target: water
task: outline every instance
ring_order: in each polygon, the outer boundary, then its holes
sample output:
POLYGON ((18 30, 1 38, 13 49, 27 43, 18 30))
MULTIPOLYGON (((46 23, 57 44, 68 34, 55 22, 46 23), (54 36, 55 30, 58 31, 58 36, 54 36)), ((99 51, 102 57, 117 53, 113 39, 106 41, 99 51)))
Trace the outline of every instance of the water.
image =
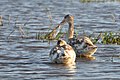
MULTIPOLYGON (((49 44, 49 42, 35 39, 36 33, 39 32, 48 32, 50 23, 48 14, 51 12, 52 18, 52 22, 53 26, 56 26, 63 18, 67 13, 71 14, 75 16, 75 30, 80 32, 78 33, 80 33, 84 30, 87 34, 95 32, 96 33, 108 31, 114 31, 119 32, 120 30, 120 6, 119 2, 106 2, 102 3, 102 2, 98 3, 94 2, 88 3, 82 3, 78 1, 80 0, 0 0, 0 13, 3 17, 3 21, 4 25, 0 27, 0 80, 34 80, 40 80, 44 79, 53 80, 76 80, 80 79, 85 80, 119 80, 120 78, 120 46, 118 45, 109 45, 97 44, 98 48, 97 52, 93 55, 96 56, 96 60, 92 61, 89 61, 77 59, 76 61, 76 65, 74 66, 68 66, 52 64, 49 63, 48 55, 51 48, 55 45, 54 41, 49 44), (24 31, 27 38, 22 38, 22 36, 20 32, 19 27, 22 27, 24 31), (10 36, 8 35, 14 30, 15 30, 10 36), (28 23, 24 26, 23 26, 26 22, 28 23), (16 22, 16 27, 15 25, 16 22)), ((66 24, 63 31, 66 31, 68 27, 67 26, 66 24)))

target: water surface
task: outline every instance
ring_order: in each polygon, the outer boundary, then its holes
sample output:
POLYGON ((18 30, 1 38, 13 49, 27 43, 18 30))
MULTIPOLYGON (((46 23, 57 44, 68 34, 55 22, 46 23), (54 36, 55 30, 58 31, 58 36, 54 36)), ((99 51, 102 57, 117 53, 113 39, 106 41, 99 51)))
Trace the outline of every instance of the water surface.
MULTIPOLYGON (((74 66, 68 66, 52 64, 49 63, 48 55, 50 50, 56 43, 56 41, 54 41, 50 43, 48 41, 44 41, 35 39, 36 33, 39 32, 48 32, 51 22, 49 21, 49 17, 51 14, 52 18, 52 27, 56 26, 63 18, 66 14, 70 14, 74 15, 75 19, 75 30, 81 33, 84 31, 88 34, 90 34, 94 32, 97 33, 108 31, 112 31, 119 32, 120 30, 120 3, 118 2, 103 2, 105 3, 99 2, 100 3, 94 2, 86 3, 82 3, 78 0, 25 0, 1 0, 0 3, 0 13, 3 17, 3 21, 4 25, 0 27, 0 79, 3 80, 37 80, 47 79, 50 80, 80 80, 78 79, 87 80, 119 80, 120 78, 120 46, 118 45, 109 45, 97 44, 98 48, 97 52, 93 55, 96 56, 96 60, 92 61, 88 61, 79 59, 76 60, 76 65, 74 66), (19 27, 22 27, 24 31, 27 38, 22 38, 22 36, 20 32, 19 27), (14 30, 15 30, 10 36, 9 35, 13 29, 14 30), (26 22, 28 23, 24 26, 23 26, 26 22)), ((66 24, 63 29, 64 32, 67 31, 68 25, 66 24)))

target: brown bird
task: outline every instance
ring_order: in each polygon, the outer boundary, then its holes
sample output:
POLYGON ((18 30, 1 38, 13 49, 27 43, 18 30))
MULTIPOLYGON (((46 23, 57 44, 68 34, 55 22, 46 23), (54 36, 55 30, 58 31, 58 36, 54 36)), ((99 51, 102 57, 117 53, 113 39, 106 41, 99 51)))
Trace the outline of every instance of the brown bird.
POLYGON ((52 48, 50 52, 49 57, 52 63, 56 63, 69 64, 74 64, 76 59, 76 54, 72 47, 63 40, 58 40, 57 45, 52 48))
POLYGON ((92 56, 96 51, 97 50, 97 46, 93 44, 91 40, 87 37, 86 36, 78 37, 74 37, 74 17, 71 15, 66 15, 62 21, 59 25, 65 25, 63 24, 68 23, 69 24, 68 35, 69 35, 68 40, 68 44, 72 46, 75 51, 77 56, 84 57, 90 59, 94 59, 96 58, 92 56))

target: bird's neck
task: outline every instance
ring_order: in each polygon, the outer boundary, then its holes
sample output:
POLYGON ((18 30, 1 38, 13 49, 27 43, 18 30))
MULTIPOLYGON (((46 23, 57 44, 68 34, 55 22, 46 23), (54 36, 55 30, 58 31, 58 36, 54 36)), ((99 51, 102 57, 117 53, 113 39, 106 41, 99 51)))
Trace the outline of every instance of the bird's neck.
POLYGON ((69 39, 73 38, 74 32, 74 22, 73 22, 69 23, 69 24, 68 37, 69 39))

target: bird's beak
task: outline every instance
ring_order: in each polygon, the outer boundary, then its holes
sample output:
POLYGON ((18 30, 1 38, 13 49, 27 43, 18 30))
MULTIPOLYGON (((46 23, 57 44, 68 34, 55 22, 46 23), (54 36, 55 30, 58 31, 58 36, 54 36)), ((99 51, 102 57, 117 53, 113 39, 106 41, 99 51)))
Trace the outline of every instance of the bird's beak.
POLYGON ((63 25, 67 22, 66 21, 64 18, 59 25, 63 25))

